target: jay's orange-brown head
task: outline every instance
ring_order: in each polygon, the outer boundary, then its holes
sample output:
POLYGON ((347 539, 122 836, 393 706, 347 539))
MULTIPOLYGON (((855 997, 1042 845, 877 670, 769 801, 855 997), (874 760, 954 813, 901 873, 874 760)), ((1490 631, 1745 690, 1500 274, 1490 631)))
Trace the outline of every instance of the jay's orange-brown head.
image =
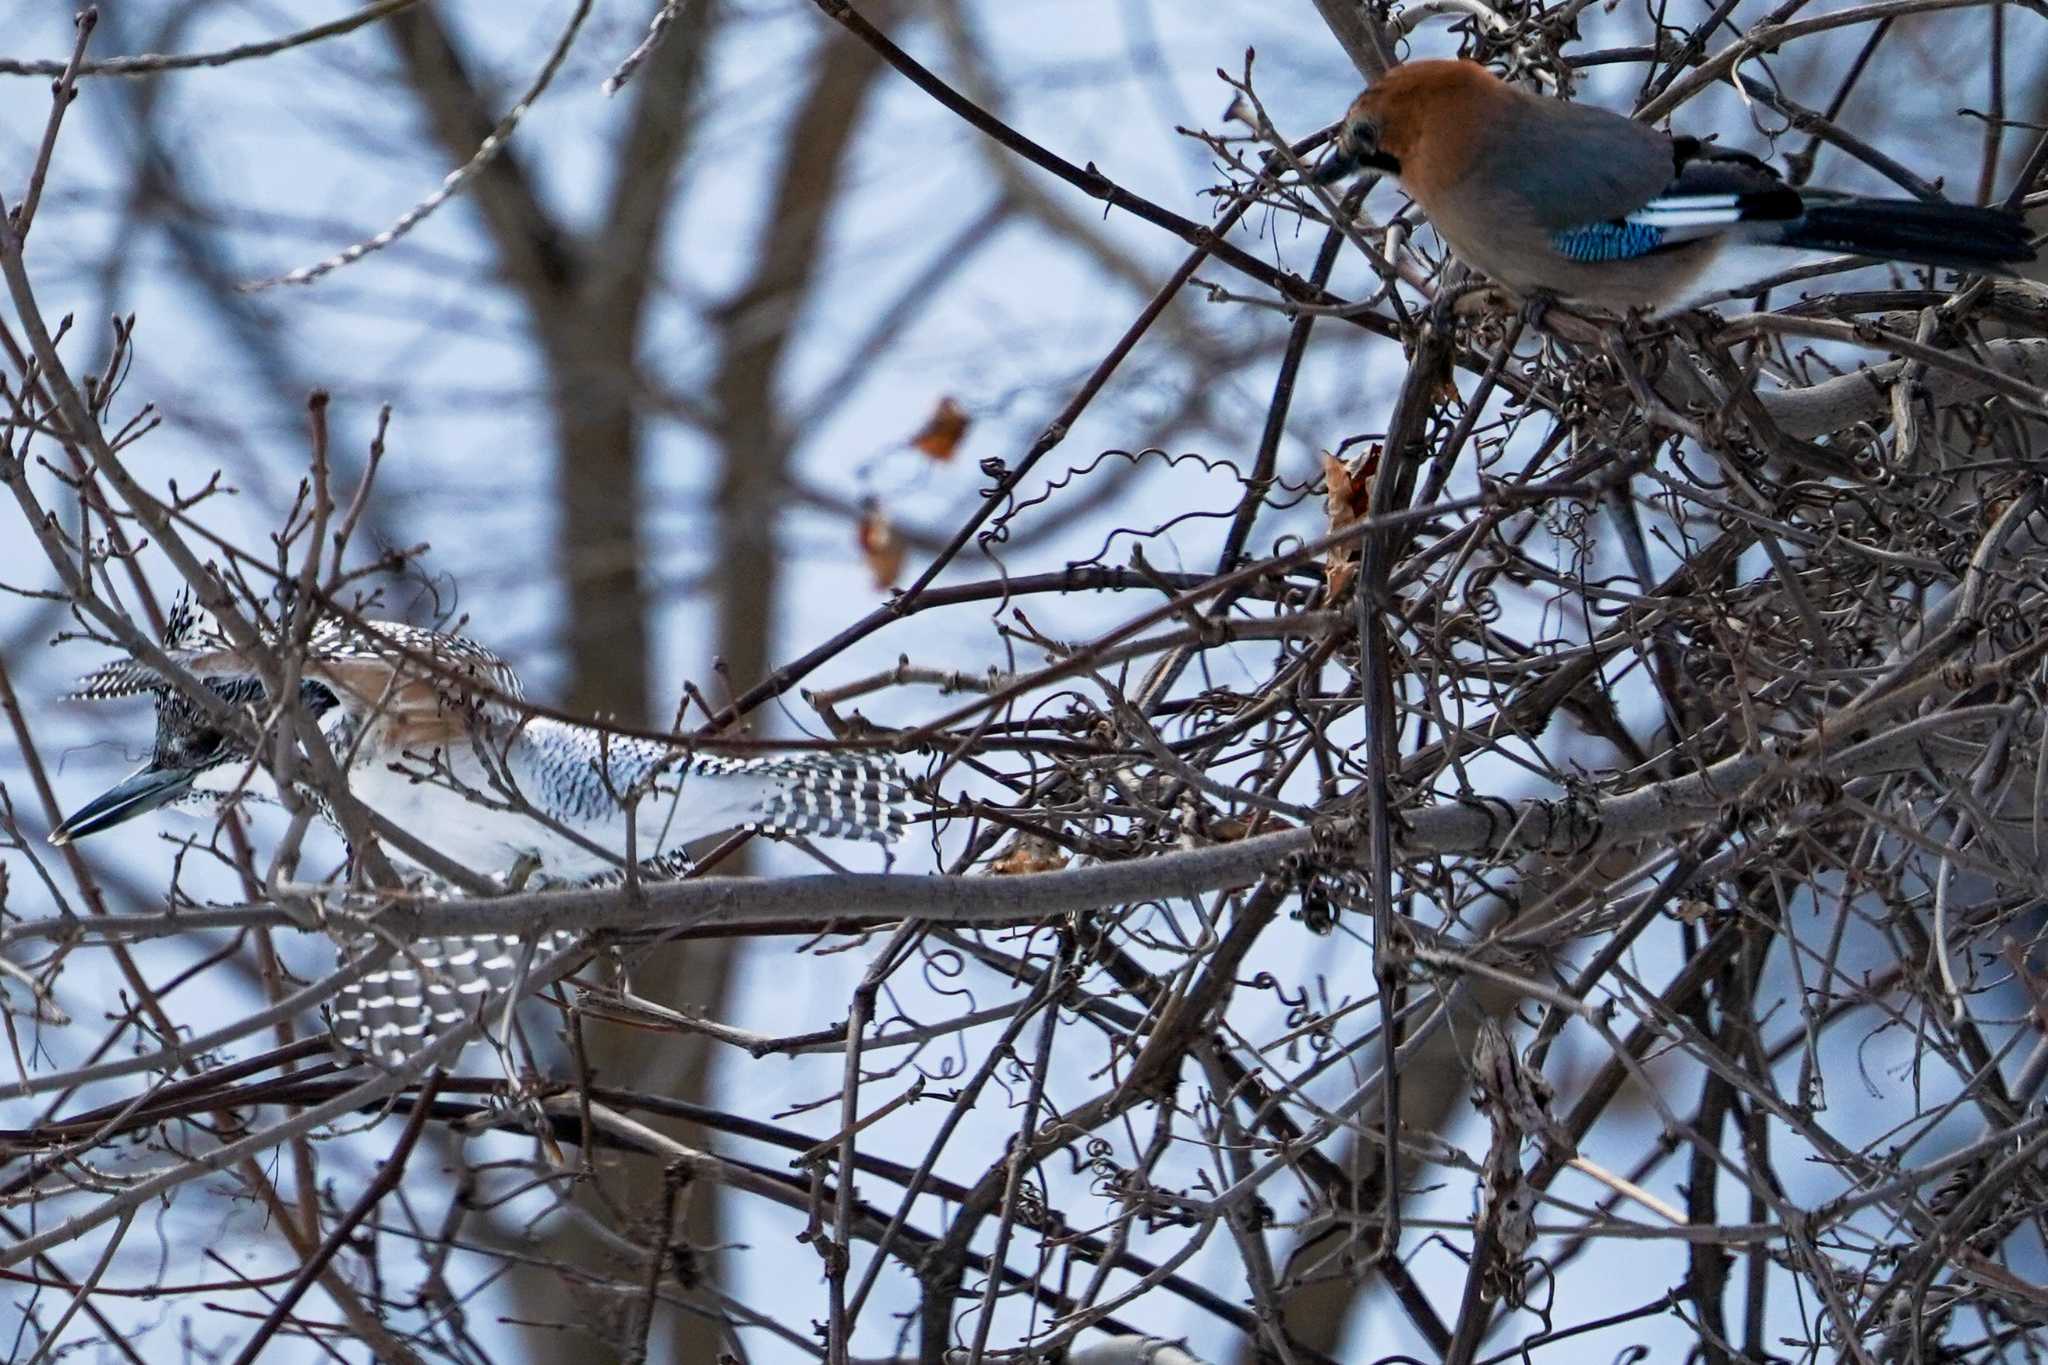
POLYGON ((1335 152, 1317 170, 1316 178, 1327 183, 1361 170, 1373 170, 1399 178, 1411 193, 1428 191, 1457 179, 1470 168, 1482 126, 1517 98, 1517 93, 1482 66, 1461 60, 1424 60, 1393 67, 1353 102, 1334 141, 1335 152))

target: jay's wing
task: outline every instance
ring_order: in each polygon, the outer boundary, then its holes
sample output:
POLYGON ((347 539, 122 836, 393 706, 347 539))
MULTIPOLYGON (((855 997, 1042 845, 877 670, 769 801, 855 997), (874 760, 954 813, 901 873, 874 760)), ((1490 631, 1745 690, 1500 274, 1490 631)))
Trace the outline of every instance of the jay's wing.
POLYGON ((1461 178, 1503 201, 1499 211, 1550 234, 1588 223, 1621 218, 1650 202, 1670 181, 1680 161, 1669 134, 1603 109, 1542 98, 1515 91, 1520 116, 1496 123, 1484 139, 1470 133, 1464 139, 1475 162, 1461 178))
POLYGON ((1589 262, 1632 259, 1733 230, 1740 224, 1781 223, 1799 220, 1805 209, 1799 192, 1785 185, 1774 170, 1757 158, 1744 153, 1713 148, 1690 137, 1680 137, 1673 144, 1676 173, 1662 191, 1632 211, 1612 218, 1580 223, 1553 232, 1552 243, 1560 253, 1572 259, 1589 262))
POLYGON ((1628 220, 1663 229, 1668 244, 1712 234, 1738 223, 1794 221, 1806 211, 1800 192, 1784 184, 1777 172, 1758 158, 1738 151, 1717 149, 1686 136, 1673 143, 1679 166, 1673 181, 1656 197, 1628 216, 1628 220))

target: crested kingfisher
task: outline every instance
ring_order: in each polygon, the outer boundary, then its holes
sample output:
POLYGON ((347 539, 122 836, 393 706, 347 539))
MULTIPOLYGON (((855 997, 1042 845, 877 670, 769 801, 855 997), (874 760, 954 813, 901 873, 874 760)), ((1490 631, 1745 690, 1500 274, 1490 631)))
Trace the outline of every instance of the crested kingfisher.
MULTIPOLYGON (((312 630, 297 682, 297 699, 343 767, 350 796, 455 862, 492 876, 537 875, 548 885, 595 885, 622 878, 628 855, 645 878, 674 877, 690 867, 685 846, 710 834, 736 830, 894 842, 904 830, 907 787, 893 761, 865 754, 731 758, 532 713, 513 669, 490 649, 465 637, 391 622, 327 619, 312 630)), ((213 806, 231 798, 276 801, 276 788, 241 734, 140 660, 121 660, 86 674, 71 696, 94 701, 152 695, 157 732, 146 764, 71 814, 48 837, 65 844, 170 804, 213 806)), ((342 1045, 388 1065, 402 1062, 446 1028, 517 986, 526 966, 568 946, 575 936, 559 930, 530 945, 515 934, 418 940, 389 965, 344 990, 333 1007, 333 1030, 342 1045)), ((277 711, 256 666, 183 602, 166 625, 163 650, 227 707, 244 710, 259 733, 275 722, 277 711)), ((353 959, 378 941, 365 933, 343 945, 353 959)), ((405 870, 419 867, 394 848, 391 856, 405 870)))

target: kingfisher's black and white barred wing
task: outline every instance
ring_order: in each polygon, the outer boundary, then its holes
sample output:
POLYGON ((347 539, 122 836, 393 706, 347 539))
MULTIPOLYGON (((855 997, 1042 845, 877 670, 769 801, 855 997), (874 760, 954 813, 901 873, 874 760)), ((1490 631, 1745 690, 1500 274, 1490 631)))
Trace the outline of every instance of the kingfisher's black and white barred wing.
POLYGON ((565 725, 542 717, 521 729, 518 757, 528 797, 558 818, 609 829, 617 820, 622 799, 636 799, 644 847, 671 847, 709 834, 733 829, 894 842, 905 829, 908 786, 893 760, 875 755, 806 754, 760 758, 742 758, 686 751, 635 737, 612 736, 594 727, 565 725))
POLYGON ((765 789, 741 824, 764 832, 872 840, 883 844, 897 842, 906 827, 907 784, 893 760, 873 755, 806 755, 761 759, 733 759, 701 754, 692 760, 693 770, 714 781, 722 778, 760 781, 765 789))

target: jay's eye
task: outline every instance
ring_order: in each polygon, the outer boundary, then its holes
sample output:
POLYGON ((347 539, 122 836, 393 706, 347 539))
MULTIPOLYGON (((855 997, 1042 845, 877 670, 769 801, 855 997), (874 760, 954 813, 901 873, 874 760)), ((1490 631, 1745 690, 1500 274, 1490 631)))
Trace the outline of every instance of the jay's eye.
POLYGON ((1327 186, 1365 169, 1392 170, 1379 150, 1377 124, 1363 117, 1351 117, 1341 125, 1326 156, 1313 173, 1313 179, 1327 186))

